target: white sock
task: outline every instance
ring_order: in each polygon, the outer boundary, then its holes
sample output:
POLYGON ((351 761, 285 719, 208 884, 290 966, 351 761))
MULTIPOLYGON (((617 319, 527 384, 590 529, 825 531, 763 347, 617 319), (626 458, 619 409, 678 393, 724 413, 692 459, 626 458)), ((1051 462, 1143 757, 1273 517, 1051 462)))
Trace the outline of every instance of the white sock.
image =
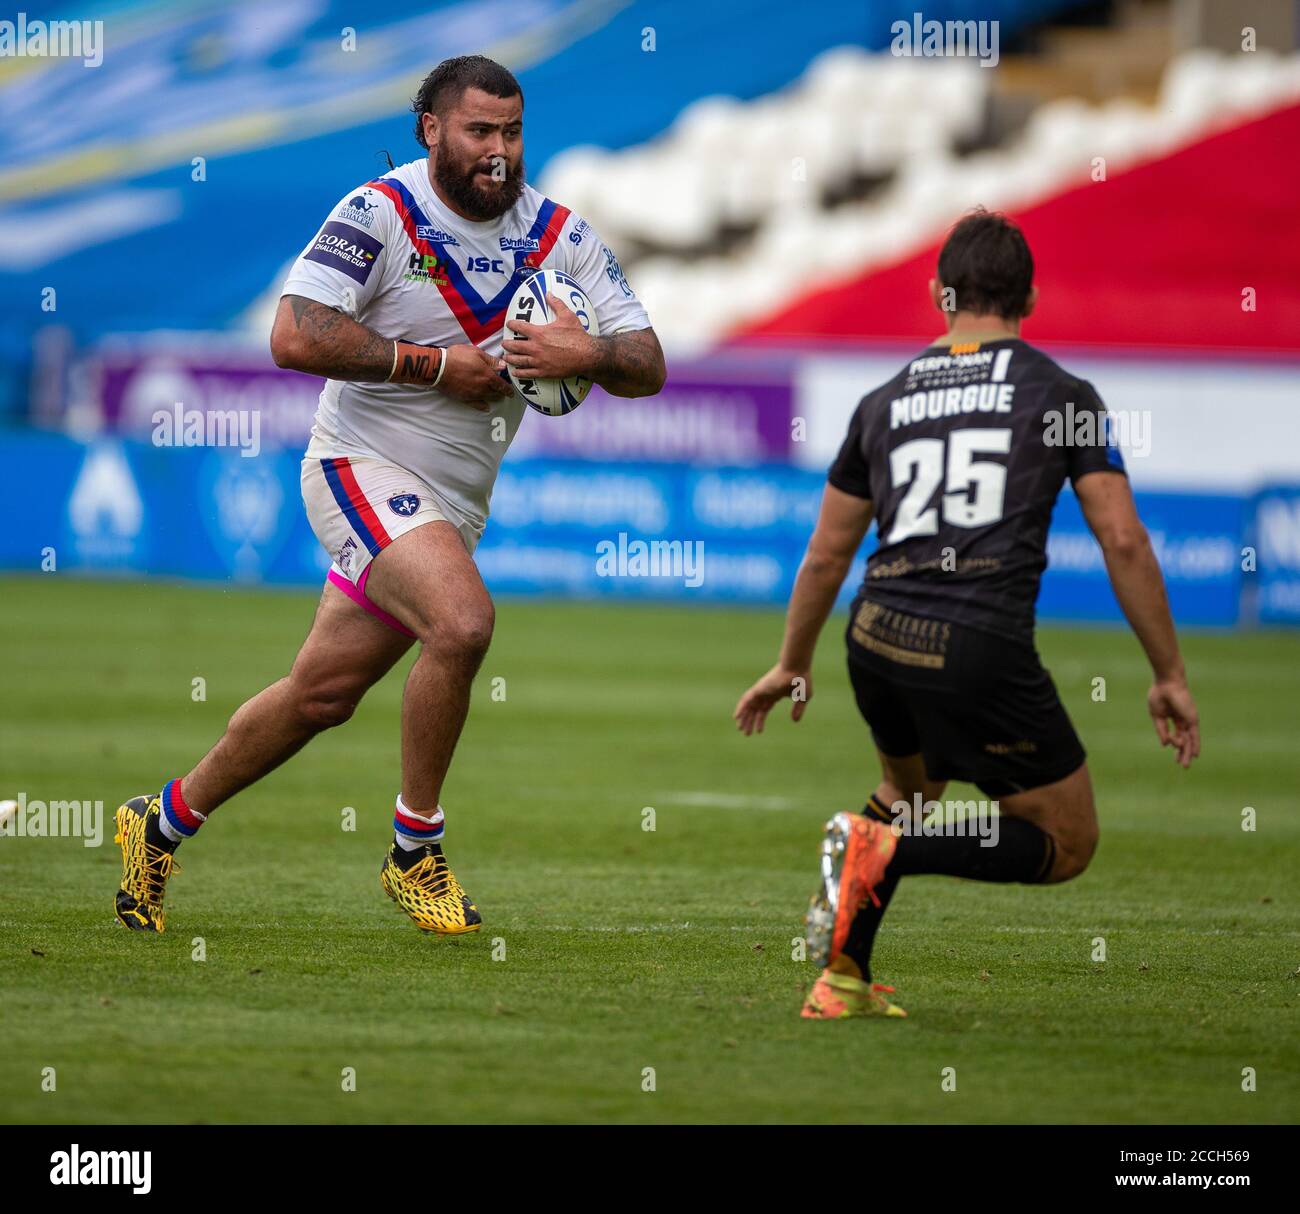
POLYGON ((445 831, 444 814, 440 805, 428 813, 413 810, 407 807, 398 794, 394 819, 395 843, 405 851, 415 850, 427 844, 440 842, 445 831))

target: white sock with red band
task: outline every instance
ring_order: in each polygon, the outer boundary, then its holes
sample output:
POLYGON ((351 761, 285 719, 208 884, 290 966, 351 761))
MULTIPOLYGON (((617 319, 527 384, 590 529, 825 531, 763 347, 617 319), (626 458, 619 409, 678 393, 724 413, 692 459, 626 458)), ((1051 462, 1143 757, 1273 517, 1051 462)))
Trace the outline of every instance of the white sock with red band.
POLYGON ((422 813, 406 807, 399 793, 396 800, 396 809, 394 819, 395 840, 398 847, 406 851, 413 851, 426 844, 440 842, 444 833, 444 814, 440 805, 430 813, 422 813))
POLYGON ((172 779, 164 786, 160 798, 160 810, 158 825, 164 837, 175 844, 193 836, 206 820, 206 816, 190 808, 182 796, 181 779, 172 779))

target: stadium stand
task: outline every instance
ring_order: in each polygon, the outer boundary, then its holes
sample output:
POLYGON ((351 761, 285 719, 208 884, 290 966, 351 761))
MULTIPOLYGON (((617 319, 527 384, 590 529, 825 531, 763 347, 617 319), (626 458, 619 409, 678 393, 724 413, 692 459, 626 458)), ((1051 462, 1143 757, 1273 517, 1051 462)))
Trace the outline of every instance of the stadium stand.
MULTIPOLYGON (((1112 131, 1078 141, 1065 135, 1061 113, 1036 128, 1030 163, 1044 164, 1053 141, 1066 148, 1121 149, 1108 167, 1107 189, 1074 185, 1026 207, 1015 174, 979 194, 956 173, 947 186, 948 198, 1014 208, 1041 265, 1050 269, 1033 328, 1038 340, 1130 347, 1191 347, 1295 351, 1300 330, 1300 301, 1292 286, 1300 274, 1300 233, 1293 221, 1300 169, 1281 149, 1300 146, 1300 105, 1292 104, 1133 166, 1130 159, 1148 138, 1140 121, 1128 125, 1126 143, 1112 131), (1242 290, 1249 287, 1268 305, 1243 311, 1242 290), (1254 171, 1261 163, 1271 166, 1268 174, 1254 171)), ((833 287, 787 300, 774 314, 737 330, 750 338, 801 339, 831 337, 862 342, 893 338, 924 338, 935 326, 924 288, 934 269, 939 242, 931 240, 915 253, 862 272, 833 287)), ((1063 161, 1068 183, 1080 177, 1077 151, 1063 161)), ((1232 109, 1227 101, 1212 114, 1219 122, 1232 109)))
MULTIPOLYGON (((1036 109, 1023 128, 1005 143, 969 152, 985 124, 991 80, 975 63, 897 59, 838 49, 818 60, 794 89, 751 106, 713 100, 696 103, 658 144, 610 153, 577 148, 555 158, 542 181, 546 190, 571 199, 619 247, 652 311, 668 317, 664 335, 681 348, 705 348, 732 330, 803 337, 821 334, 899 335, 897 314, 915 318, 915 308, 899 301, 861 316, 835 318, 806 308, 808 283, 889 264, 908 248, 926 250, 962 209, 978 204, 1005 209, 1039 205, 1090 180, 1101 156, 1108 181, 1147 161, 1151 170, 1095 209, 1096 197, 1079 207, 1100 229, 1135 189, 1164 200, 1146 216, 1173 207, 1214 216, 1217 202, 1186 179, 1203 177, 1246 208, 1238 235, 1280 227, 1286 268, 1287 225, 1278 223, 1288 187, 1287 172, 1254 189, 1236 189, 1252 156, 1283 157, 1291 131, 1284 117, 1256 126, 1250 120, 1300 100, 1300 57, 1261 56, 1250 61, 1191 51, 1169 64, 1156 104, 1146 107, 1121 97, 1095 107, 1075 99, 1056 100, 1036 109), (849 179, 875 184, 865 197, 834 203, 849 179), (647 185, 657 179, 691 183, 670 199, 647 185), (1234 123, 1246 123, 1240 135, 1208 138, 1234 123), (758 321, 783 303, 786 320, 758 321), (772 273, 774 265, 799 267, 799 276, 772 273), (1165 170, 1155 166, 1181 147, 1165 170)), ((1271 326, 1242 325, 1249 345, 1288 346, 1286 311, 1271 326)), ((1149 249, 1167 233, 1164 226, 1131 242, 1121 232, 1138 221, 1135 213, 1112 240, 1149 249)), ((1201 304, 1198 296, 1175 310, 1186 341, 1197 341, 1181 319, 1201 304)), ((1241 249, 1246 282, 1265 249, 1241 249)), ((1095 340, 1148 341, 1145 331, 1120 336, 1112 326, 1095 340)), ((1131 291, 1133 262, 1122 256, 1115 267, 1131 291)), ((1086 327, 1070 336, 1089 341, 1093 310, 1079 308, 1086 327)), ((857 298, 851 287, 827 297, 832 308, 857 298)))

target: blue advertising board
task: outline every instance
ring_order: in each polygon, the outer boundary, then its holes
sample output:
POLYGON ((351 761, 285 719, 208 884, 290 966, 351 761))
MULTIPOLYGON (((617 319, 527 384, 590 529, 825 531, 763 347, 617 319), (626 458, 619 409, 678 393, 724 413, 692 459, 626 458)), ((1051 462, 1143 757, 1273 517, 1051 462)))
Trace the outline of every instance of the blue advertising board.
POLYGON ((1248 586, 1244 604, 1244 614, 1248 621, 1269 624, 1300 624, 1300 486, 1279 486, 1267 489, 1259 494, 1254 502, 1247 539, 1253 571, 1247 577, 1248 586))
MULTIPOLYGON (((475 558, 494 593, 782 604, 787 599, 819 506, 823 476, 784 465, 712 469, 686 465, 526 459, 507 462, 495 490, 492 518, 475 558)), ((249 458, 233 447, 165 447, 114 437, 81 442, 56 434, 16 432, 5 438, 12 529, 2 562, 4 569, 170 577, 248 584, 317 585, 329 565, 302 513, 297 453, 267 448, 249 458)), ((1239 622, 1300 623, 1300 488, 1271 488, 1256 495, 1139 493, 1138 504, 1162 564, 1175 617, 1183 625, 1231 626, 1239 622)), ((1121 619, 1099 551, 1068 488, 1056 507, 1039 607, 1042 620, 1117 621, 1121 619)), ((863 567, 858 560, 841 599, 850 598, 863 567)))
MULTIPOLYGON (((1229 626, 1237 622, 1242 588, 1242 550, 1251 499, 1227 495, 1139 492, 1134 496, 1163 572, 1172 612, 1179 623, 1229 626)), ((1043 578, 1039 601, 1040 619, 1112 621, 1123 619, 1107 580, 1101 550, 1089 531, 1073 492, 1067 487, 1058 500, 1048 541, 1049 567, 1043 578)))

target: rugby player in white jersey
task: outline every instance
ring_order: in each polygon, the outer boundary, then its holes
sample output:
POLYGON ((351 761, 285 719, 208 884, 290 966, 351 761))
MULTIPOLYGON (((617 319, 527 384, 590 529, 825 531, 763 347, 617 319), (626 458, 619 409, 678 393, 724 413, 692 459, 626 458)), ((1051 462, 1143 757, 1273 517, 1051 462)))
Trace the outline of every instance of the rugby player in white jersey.
POLYGON ((194 835, 214 809, 292 756, 319 732, 347 721, 361 698, 414 644, 421 648, 406 680, 401 715, 401 790, 396 800, 395 839, 380 869, 383 889, 422 930, 448 934, 478 930, 481 916, 443 856, 442 785, 467 713, 471 684, 493 636, 494 607, 471 556, 484 528, 497 470, 527 408, 508 383, 506 363, 532 378, 587 376, 617 397, 652 395, 661 388, 666 373, 660 344, 613 255, 586 222, 524 184, 522 90, 509 70, 481 55, 445 60, 424 80, 413 102, 417 139, 429 154, 347 193, 297 260, 285 284, 270 339, 276 364, 326 378, 302 472, 303 497, 311 527, 333 562, 312 626, 289 674, 242 705, 213 749, 187 775, 167 781, 159 795, 135 797, 116 811, 124 874, 115 900, 118 920, 139 931, 164 930, 163 896, 178 844, 194 835), (592 338, 561 304, 551 325, 512 324, 516 338, 501 341, 506 308, 517 286, 537 268, 554 266, 577 278, 597 310, 602 336, 592 338))

